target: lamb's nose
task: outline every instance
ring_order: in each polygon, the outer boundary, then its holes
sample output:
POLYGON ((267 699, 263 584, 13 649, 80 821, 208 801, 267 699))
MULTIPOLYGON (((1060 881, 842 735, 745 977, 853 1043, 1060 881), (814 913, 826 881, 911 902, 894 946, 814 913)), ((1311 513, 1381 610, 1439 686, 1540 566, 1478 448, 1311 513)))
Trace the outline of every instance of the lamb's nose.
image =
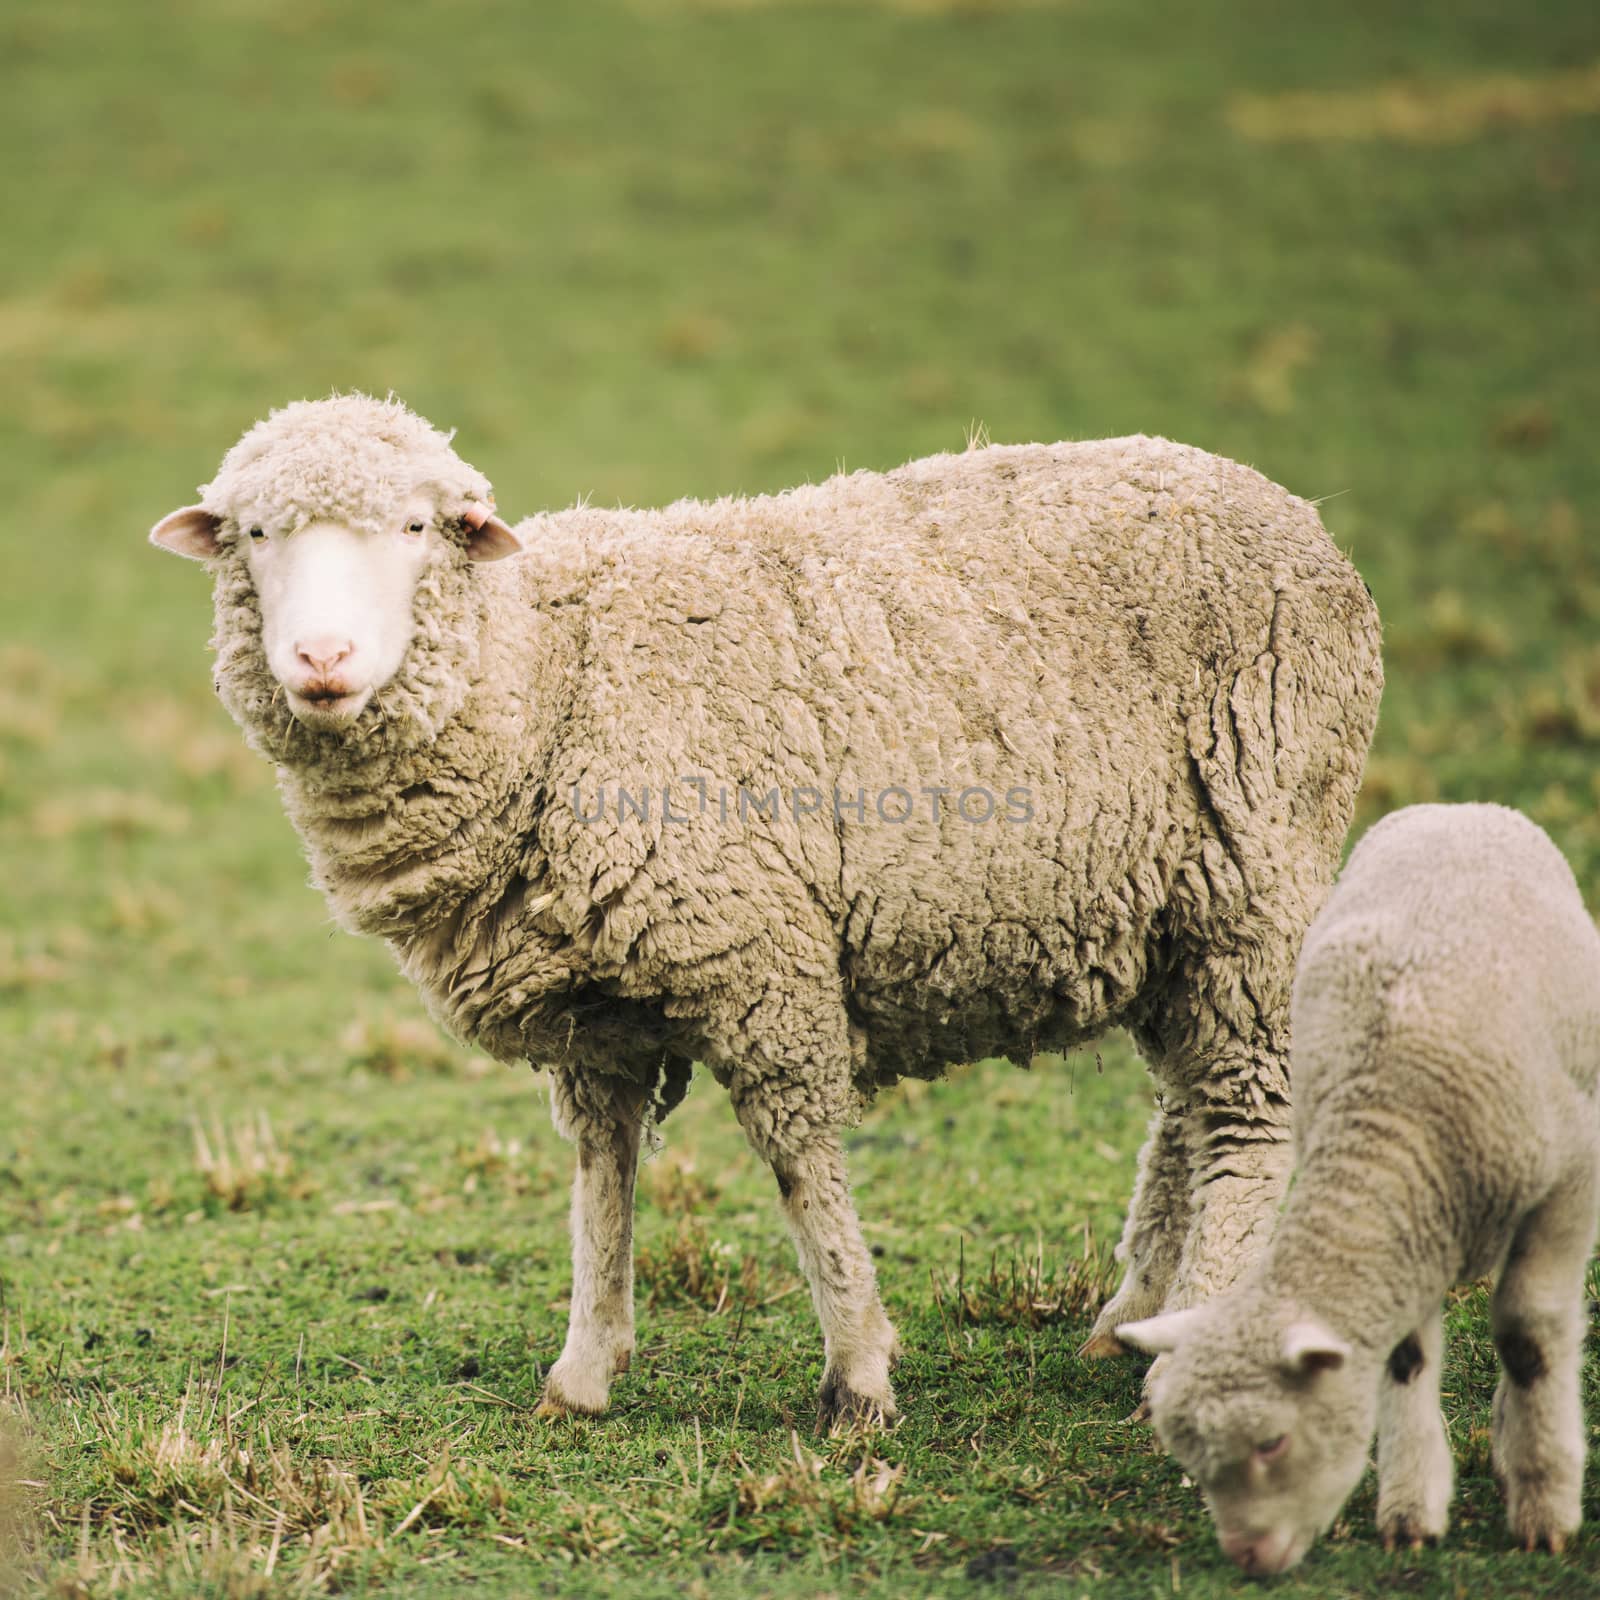
POLYGON ((352 653, 353 641, 332 636, 321 636, 296 643, 297 658, 318 674, 325 675, 352 653))
POLYGON ((1258 1536, 1233 1534, 1225 1537, 1222 1542, 1225 1554, 1239 1566, 1245 1573, 1249 1574, 1255 1571, 1260 1554, 1260 1546, 1263 1541, 1258 1536))

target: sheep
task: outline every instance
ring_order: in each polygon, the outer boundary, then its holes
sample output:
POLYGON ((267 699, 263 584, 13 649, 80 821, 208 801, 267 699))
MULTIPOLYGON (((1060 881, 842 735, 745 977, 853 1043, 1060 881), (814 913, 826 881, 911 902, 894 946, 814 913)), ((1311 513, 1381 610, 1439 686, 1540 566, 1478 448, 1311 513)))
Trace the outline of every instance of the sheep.
POLYGON ((272 762, 317 883, 346 928, 383 938, 444 1027, 502 1060, 548 1067, 556 1127, 577 1145, 570 1333, 543 1389, 546 1413, 600 1413, 633 1348, 631 1223, 641 1130, 673 1109, 699 1060, 728 1092, 750 1144, 770 1166, 825 1337, 818 1423, 892 1420, 895 1342, 850 1194, 840 1136, 882 1085, 995 1053, 1023 1062, 1126 1025, 1151 1065, 1160 1093, 1121 1247, 1126 1277, 1090 1344, 1114 1352, 1114 1323, 1195 1301, 1229 1284, 1264 1238, 1288 1171, 1287 1008, 1294 950, 1332 880, 1374 725, 1382 678, 1372 597, 1307 505, 1245 467, 1159 438, 976 449, 764 496, 633 511, 579 507, 508 524, 495 514, 487 480, 401 403, 339 395, 274 411, 229 451, 200 501, 161 520, 151 538, 215 568, 216 688, 252 745, 272 762))
POLYGON ((1386 1546, 1438 1540, 1446 1531, 1453 1467, 1439 1402, 1443 1296, 1452 1285, 1496 1271, 1491 1324, 1503 1372, 1493 1400, 1493 1457, 1516 1540, 1558 1552, 1579 1525, 1584 1446, 1578 1375, 1585 1320, 1584 1276, 1596 1232, 1600 1136, 1600 941, 1563 856, 1534 823, 1495 805, 1419 805, 1394 813, 1367 832, 1305 940, 1293 992, 1296 1175, 1268 1253, 1223 1297, 1116 1330, 1121 1338, 1162 1358, 1150 1398, 1158 1436, 1207 1495, 1224 1551, 1249 1573, 1292 1567, 1337 1514, 1360 1478, 1377 1427, 1378 1528, 1386 1546))

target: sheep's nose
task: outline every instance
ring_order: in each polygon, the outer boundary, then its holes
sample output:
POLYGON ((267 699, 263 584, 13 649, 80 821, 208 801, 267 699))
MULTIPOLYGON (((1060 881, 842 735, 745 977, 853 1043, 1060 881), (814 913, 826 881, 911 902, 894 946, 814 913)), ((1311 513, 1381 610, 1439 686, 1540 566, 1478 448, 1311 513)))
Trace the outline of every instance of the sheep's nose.
POLYGON ((297 642, 296 647, 297 658, 313 671, 324 676, 353 653, 353 641, 332 636, 320 636, 297 642))

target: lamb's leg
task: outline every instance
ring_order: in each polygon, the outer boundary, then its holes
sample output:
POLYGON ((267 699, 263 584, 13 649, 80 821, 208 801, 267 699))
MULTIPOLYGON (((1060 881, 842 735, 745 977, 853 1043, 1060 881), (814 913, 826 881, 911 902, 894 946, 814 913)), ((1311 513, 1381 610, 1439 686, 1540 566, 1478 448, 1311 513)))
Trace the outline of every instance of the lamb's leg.
POLYGON ((1584 1275, 1596 1233, 1596 1182, 1592 1170, 1564 1185, 1520 1224, 1494 1295, 1491 1323, 1503 1370, 1493 1405, 1493 1462, 1505 1489, 1511 1533, 1525 1549, 1546 1545, 1557 1553, 1579 1526, 1585 1442, 1580 1393, 1580 1366, 1585 1323, 1584 1275))
POLYGON ((1179 1106, 1159 1100, 1140 1154, 1135 1186, 1116 1257, 1125 1266, 1121 1286, 1100 1313, 1080 1354, 1092 1358, 1121 1354, 1125 1348, 1113 1332, 1118 1325, 1150 1317, 1162 1311, 1181 1254, 1188 1216, 1188 1162, 1183 1117, 1179 1106))
POLYGON ((1377 1461, 1378 1481, 1377 1527, 1387 1549, 1403 1544, 1415 1548, 1443 1537, 1448 1524, 1448 1508, 1453 1489, 1453 1463, 1439 1400, 1443 1344, 1442 1309, 1437 1309, 1389 1355, 1379 1392, 1377 1461))
POLYGON ((571 1215, 573 1275, 569 1328, 563 1352, 548 1374, 539 1410, 541 1415, 598 1414, 606 1409, 612 1377, 628 1368, 634 1343, 632 1233, 635 1179, 646 1093, 641 1087, 614 1080, 578 1082, 554 1075, 552 1097, 557 1127, 577 1144, 578 1159, 571 1215))

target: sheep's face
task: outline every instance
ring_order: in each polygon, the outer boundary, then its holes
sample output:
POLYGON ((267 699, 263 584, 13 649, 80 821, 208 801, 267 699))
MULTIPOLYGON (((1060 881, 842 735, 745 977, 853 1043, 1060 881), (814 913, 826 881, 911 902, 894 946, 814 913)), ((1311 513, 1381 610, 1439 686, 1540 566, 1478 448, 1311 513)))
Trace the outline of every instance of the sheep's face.
POLYGON ((1120 1339, 1163 1357, 1151 1386, 1152 1419, 1163 1444, 1201 1488, 1212 1514, 1223 1551, 1247 1573, 1258 1577, 1279 1573, 1297 1564, 1341 1510, 1366 1466, 1376 1409, 1377 1379, 1368 1382, 1350 1347, 1317 1320, 1274 1315, 1235 1295, 1199 1307, 1119 1327, 1120 1339))
MULTIPOLYGON (((190 507, 159 523, 151 538, 168 549, 202 559, 220 556, 229 542, 239 546, 260 606, 262 650, 294 716, 309 726, 331 730, 350 725, 401 668, 414 635, 417 584, 433 562, 451 557, 435 497, 423 490, 400 503, 391 516, 354 525, 335 516, 309 518, 295 511, 277 518, 259 508, 229 519, 190 507)), ((468 504, 456 519, 468 560, 493 560, 521 548, 516 536, 482 504, 468 504)))
POLYGON ((437 552, 433 507, 420 496, 402 508, 392 528, 382 533, 354 529, 335 520, 320 520, 292 530, 256 524, 244 531, 244 554, 260 604, 263 646, 269 666, 296 717, 313 726, 338 727, 356 719, 376 692, 399 671, 414 632, 414 597, 419 578, 437 552))

